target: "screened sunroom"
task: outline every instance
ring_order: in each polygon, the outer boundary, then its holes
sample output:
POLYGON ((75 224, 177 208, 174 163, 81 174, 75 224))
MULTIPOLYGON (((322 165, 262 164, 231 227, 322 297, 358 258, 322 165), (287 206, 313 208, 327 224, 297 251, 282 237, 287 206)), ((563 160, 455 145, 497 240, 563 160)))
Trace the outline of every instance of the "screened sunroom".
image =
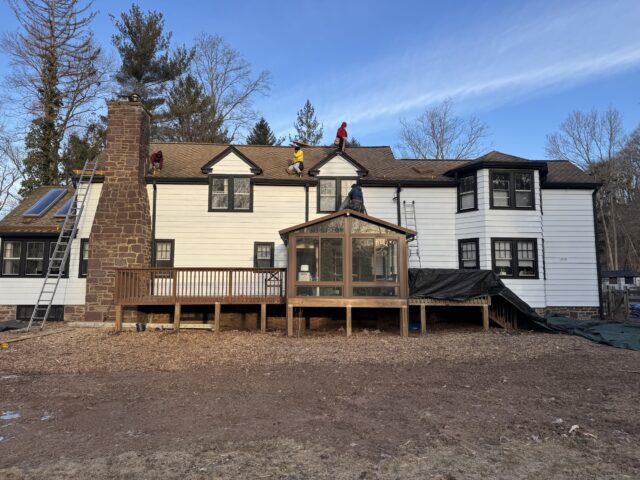
POLYGON ((347 307, 347 331, 350 332, 350 307, 365 308, 406 308, 408 292, 407 255, 407 242, 415 236, 416 232, 394 224, 350 210, 344 210, 283 230, 279 233, 288 248, 287 293, 288 316, 292 315, 291 309, 295 307, 347 307))

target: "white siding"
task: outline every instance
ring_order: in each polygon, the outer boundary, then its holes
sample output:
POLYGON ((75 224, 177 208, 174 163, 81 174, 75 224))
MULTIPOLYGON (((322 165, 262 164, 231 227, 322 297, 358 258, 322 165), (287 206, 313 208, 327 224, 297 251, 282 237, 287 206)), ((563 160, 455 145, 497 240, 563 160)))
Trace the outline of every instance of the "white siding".
POLYGON ((210 173, 217 175, 252 175, 251 167, 234 152, 231 152, 220 160, 211 168, 210 173))
POLYGON ((344 177, 358 177, 357 170, 353 165, 343 158, 339 156, 336 156, 321 167, 318 174, 319 177, 329 176, 344 177))
MULTIPOLYGON (((305 222, 305 194, 303 186, 272 186, 254 185, 253 212, 208 212, 208 185, 157 185, 156 239, 175 239, 175 267, 207 266, 212 267, 252 267, 254 242, 275 242, 275 267, 286 267, 286 249, 278 234, 279 230, 305 222)), ((153 189, 149 185, 148 192, 152 203, 153 189)))
MULTIPOLYGON (((55 305, 76 305, 85 303, 85 297, 86 279, 78 277, 79 269, 80 239, 89 237, 93 220, 103 184, 93 184, 86 201, 84 213, 80 221, 77 238, 73 240, 70 256, 69 273, 69 278, 61 279, 53 301, 55 305)), ((0 305, 33 305, 36 301, 44 280, 44 277, 34 278, 24 278, 0 277, 0 305)))
POLYGON ((545 261, 547 270, 546 293, 548 306, 598 306, 597 258, 595 248, 592 197, 592 191, 584 190, 543 190, 542 194, 544 215, 543 214, 545 261))

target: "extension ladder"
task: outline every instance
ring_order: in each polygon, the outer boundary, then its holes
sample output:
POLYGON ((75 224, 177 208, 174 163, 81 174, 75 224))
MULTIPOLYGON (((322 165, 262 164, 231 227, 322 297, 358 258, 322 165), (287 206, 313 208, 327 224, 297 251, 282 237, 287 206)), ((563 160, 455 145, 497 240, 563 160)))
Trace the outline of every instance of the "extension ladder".
MULTIPOLYGON (((418 232, 417 223, 415 207, 415 200, 408 203, 405 199, 403 202, 405 222, 405 227, 418 232)), ((420 255, 418 235, 416 235, 413 241, 408 244, 409 257, 415 256, 417 259, 419 267, 422 268, 420 255)))
POLYGON ((34 323, 40 322, 40 329, 44 328, 45 323, 49 317, 56 292, 61 278, 64 274, 65 266, 70 254, 72 242, 77 233, 79 222, 97 169, 98 161, 97 157, 92 159, 87 159, 80 175, 68 210, 61 227, 59 236, 49 260, 49 263, 43 284, 26 329, 28 331, 34 323))

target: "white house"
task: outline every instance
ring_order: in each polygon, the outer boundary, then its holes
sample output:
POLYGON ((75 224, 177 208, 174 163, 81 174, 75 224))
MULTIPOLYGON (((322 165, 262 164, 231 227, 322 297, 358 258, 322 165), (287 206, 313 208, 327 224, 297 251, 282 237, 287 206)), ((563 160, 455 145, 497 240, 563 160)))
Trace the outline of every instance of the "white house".
MULTIPOLYGON (((68 320, 84 320, 86 304, 95 301, 100 288, 88 292, 86 275, 93 270, 97 279, 102 277, 104 254, 92 249, 95 235, 112 233, 122 244, 109 243, 116 257, 132 250, 126 247, 143 238, 137 265, 169 267, 286 268, 290 260, 279 231, 335 212, 354 182, 362 186, 368 216, 418 232, 408 249, 409 267, 494 270, 508 287, 539 312, 572 313, 583 319, 599 315, 599 281, 593 198, 598 183, 570 162, 528 160, 494 151, 474 160, 397 160, 389 147, 351 147, 343 153, 328 147, 306 147, 303 177, 287 175, 286 168, 292 153, 291 147, 147 142, 146 114, 137 102, 110 102, 109 131, 103 176, 96 177, 71 253, 67 275, 61 282, 53 303, 60 306, 58 314, 68 320), (161 150, 165 164, 157 176, 149 175, 144 159, 161 150), (141 199, 122 187, 132 183, 146 190, 147 198, 141 199), (129 221, 127 206, 144 210, 140 217, 129 221), (125 200, 114 213, 114 199, 125 200), (133 225, 120 231, 120 221, 133 225), (134 127, 125 122, 137 118, 134 127), (119 158, 129 166, 122 169, 119 158)), ((27 316, 37 297, 47 265, 49 248, 54 244, 71 190, 65 187, 43 187, 36 190, 0 222, 1 261, 0 290, 0 319, 27 316)), ((95 319, 109 319, 113 313, 105 313, 95 319)))

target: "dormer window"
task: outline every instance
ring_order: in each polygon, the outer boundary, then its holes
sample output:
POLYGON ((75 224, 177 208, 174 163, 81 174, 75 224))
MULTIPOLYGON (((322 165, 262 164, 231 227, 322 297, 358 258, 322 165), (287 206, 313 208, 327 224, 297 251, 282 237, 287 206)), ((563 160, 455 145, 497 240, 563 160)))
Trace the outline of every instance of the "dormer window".
POLYGON ((234 211, 251 212, 253 205, 253 187, 249 177, 232 177, 210 176, 209 185, 209 211, 234 211))
POLYGON ((535 209, 534 194, 534 175, 532 171, 506 171, 492 170, 490 176, 490 186, 491 208, 496 209, 535 209))
POLYGON ((460 212, 470 210, 475 210, 477 207, 476 201, 477 197, 476 191, 476 177, 475 173, 463 176, 459 179, 458 188, 458 211, 460 212))

